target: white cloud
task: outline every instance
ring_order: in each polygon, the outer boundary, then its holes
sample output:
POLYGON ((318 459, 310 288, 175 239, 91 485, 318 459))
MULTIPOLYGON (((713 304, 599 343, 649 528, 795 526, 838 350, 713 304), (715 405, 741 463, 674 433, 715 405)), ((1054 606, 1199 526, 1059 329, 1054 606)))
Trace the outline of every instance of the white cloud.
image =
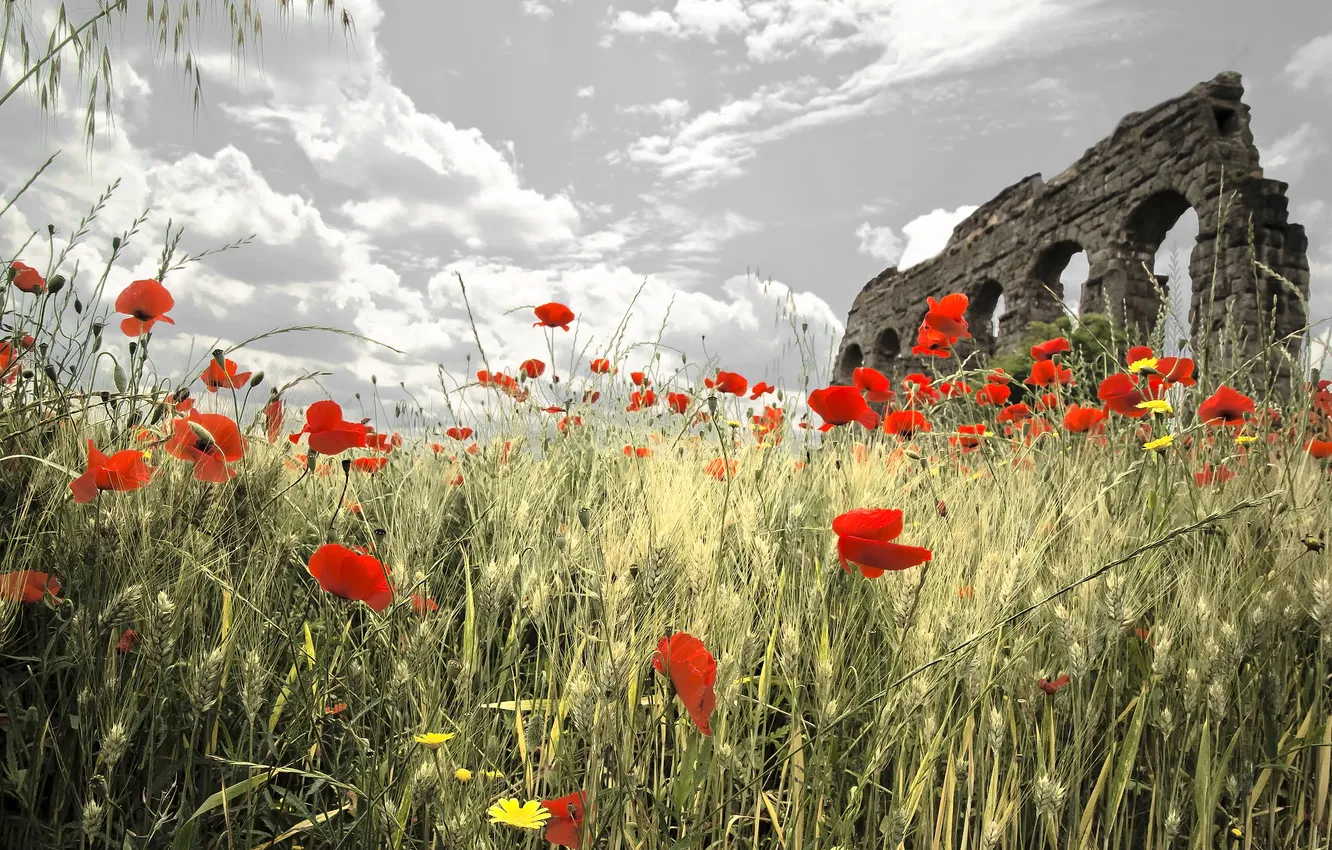
POLYGON ((555 14, 552 8, 537 0, 523 0, 522 9, 525 14, 544 20, 548 20, 555 14))
MULTIPOLYGON (((687 189, 703 188, 743 173, 743 165, 761 147, 804 129, 848 120, 883 109, 888 93, 901 86, 974 70, 1020 50, 1030 55, 1068 47, 1103 30, 1111 13, 1096 11, 1088 1, 1067 3, 1051 0, 824 0, 771 0, 746 7, 751 23, 744 37, 749 58, 757 62, 774 62, 809 53, 822 57, 869 49, 877 55, 834 85, 810 76, 765 84, 747 96, 700 114, 667 136, 650 135, 632 142, 624 153, 630 161, 651 167, 687 189)), ((612 25, 617 31, 707 37, 686 29, 678 17, 658 8, 646 16, 622 11, 612 25)))
POLYGON ((1283 70, 1295 88, 1304 89, 1320 78, 1332 81, 1332 32, 1314 39, 1296 50, 1283 70))
POLYGON ((914 219, 903 227, 902 231, 907 240, 906 245, 901 255, 897 268, 904 270, 936 256, 946 248, 954 227, 976 210, 978 206, 962 206, 952 211, 938 209, 914 219))
POLYGON ((1320 133, 1307 121, 1294 130, 1265 146, 1264 169, 1271 176, 1288 181, 1297 178, 1311 160, 1326 151, 1327 147, 1320 133))
POLYGON ((669 127, 677 124, 689 114, 691 108, 689 101, 671 97, 649 104, 639 104, 618 108, 620 112, 627 115, 649 115, 658 118, 661 122, 669 127))
POLYGON ((903 241, 889 226, 873 227, 867 222, 863 222, 854 233, 860 240, 858 247, 859 253, 873 257, 891 265, 895 264, 901 259, 903 248, 903 241))
POLYGON ((595 86, 590 84, 576 89, 576 96, 579 98, 591 98, 595 96, 595 86))

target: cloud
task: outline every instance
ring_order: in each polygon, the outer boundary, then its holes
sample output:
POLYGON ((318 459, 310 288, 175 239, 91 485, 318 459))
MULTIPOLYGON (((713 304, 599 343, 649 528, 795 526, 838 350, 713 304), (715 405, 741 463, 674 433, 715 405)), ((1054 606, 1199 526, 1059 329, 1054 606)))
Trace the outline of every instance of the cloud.
POLYGON ((1317 80, 1332 81, 1332 32, 1314 39, 1297 49, 1283 69, 1295 89, 1305 89, 1317 80))
POLYGON ((576 96, 579 98, 591 98, 595 96, 595 86, 590 84, 576 89, 576 96))
POLYGON ((538 18, 542 20, 548 20, 555 14, 552 8, 537 0, 523 0, 522 7, 524 14, 538 18))
POLYGON ((1264 171, 1288 182, 1298 177, 1311 160, 1325 152, 1327 147, 1319 131, 1311 124, 1307 122, 1268 145, 1262 146, 1266 150, 1264 171))
POLYGON ((944 250, 955 226, 977 210, 978 206, 962 206, 950 212, 940 208, 914 219, 901 229, 907 240, 898 265, 899 269, 904 270, 932 258, 944 250))
POLYGON ((891 265, 896 264, 902 256, 903 248, 903 240, 888 226, 873 227, 867 222, 863 222, 854 233, 860 240, 858 247, 859 253, 873 257, 891 265))
MULTIPOLYGON (((750 94, 700 114, 667 135, 651 135, 633 141, 624 152, 629 161, 653 169, 685 190, 701 189, 738 176, 760 148, 806 129, 849 120, 884 109, 891 92, 904 86, 976 70, 1020 51, 1031 56, 1068 48, 1102 32, 1111 13, 1094 10, 1089 0, 1067 3, 1050 0, 831 0, 816 4, 801 0, 771 0, 745 7, 750 22, 744 38, 748 57, 755 62, 774 63, 808 53, 820 58, 871 51, 876 55, 834 84, 810 75, 762 84, 750 94)), ((659 8, 645 15, 621 11, 611 26, 619 32, 706 38, 707 34, 684 26, 679 3, 674 15, 659 8)))
POLYGON ((691 108, 689 101, 671 97, 653 103, 633 105, 617 109, 623 114, 639 116, 646 115, 655 117, 668 127, 675 126, 689 114, 691 108))

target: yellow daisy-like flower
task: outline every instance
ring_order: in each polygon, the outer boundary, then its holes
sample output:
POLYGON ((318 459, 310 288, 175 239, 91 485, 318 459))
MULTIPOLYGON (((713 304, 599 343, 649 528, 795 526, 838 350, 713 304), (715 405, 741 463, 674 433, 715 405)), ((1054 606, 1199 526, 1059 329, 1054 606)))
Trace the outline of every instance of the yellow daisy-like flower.
POLYGON ((483 772, 483 775, 485 779, 493 781, 503 779, 503 773, 499 771, 488 770, 483 772))
POLYGON ((143 451, 142 454, 144 461, 148 462, 152 461, 153 457, 151 451, 143 451))
POLYGON ((1167 400, 1163 399, 1149 399, 1134 405, 1139 409, 1143 409, 1158 415, 1169 415, 1173 413, 1173 408, 1167 400))
POLYGON ((1257 441, 1258 437, 1254 435, 1237 435, 1234 441, 1239 444, 1249 444, 1257 441))
POLYGON ((552 813, 542 807, 539 800, 531 800, 522 804, 515 798, 502 799, 487 810, 491 823, 497 823, 525 829, 541 829, 550 818, 552 813))
POLYGON ((472 772, 464 768, 460 768, 455 771, 454 775, 457 780, 464 783, 471 781, 472 777, 472 772))
POLYGON ((744 426, 741 422, 734 420, 727 420, 726 424, 733 428, 740 428, 744 426))
POLYGON ((1144 450, 1153 451, 1161 451, 1173 444, 1174 436, 1168 434, 1146 443, 1143 446, 1144 450))
POLYGON ((1147 371, 1155 371, 1159 362, 1157 358, 1145 358, 1133 362, 1129 364, 1129 371, 1133 373, 1139 373, 1147 371))
POLYGON ((422 746, 432 750, 438 749, 445 743, 455 737, 455 733, 446 733, 432 732, 430 733, 418 734, 413 737, 415 741, 422 746))

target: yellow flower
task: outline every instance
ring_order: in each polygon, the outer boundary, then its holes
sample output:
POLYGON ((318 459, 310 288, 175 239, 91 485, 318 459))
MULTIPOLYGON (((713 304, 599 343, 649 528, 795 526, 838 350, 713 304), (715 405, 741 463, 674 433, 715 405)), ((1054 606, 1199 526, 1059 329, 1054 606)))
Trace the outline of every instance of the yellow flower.
POLYGON ((472 778, 472 772, 464 768, 460 768, 456 770, 454 775, 457 780, 464 783, 469 782, 472 778))
POLYGON ((734 420, 727 420, 726 424, 733 428, 738 428, 743 427, 742 423, 738 421, 734 420))
POLYGON ((1145 443, 1143 449, 1151 451, 1161 451, 1173 444, 1173 435, 1167 434, 1155 440, 1145 443))
POLYGON ((521 805, 516 798, 505 798, 491 806, 487 811, 492 823, 499 823, 519 828, 530 829, 541 829, 551 816, 550 812, 542 807, 539 800, 531 800, 521 805))
POLYGON ((1158 365, 1158 358, 1146 358, 1135 361, 1129 364, 1129 371, 1133 373, 1138 373, 1146 371, 1155 371, 1158 365))
POLYGON ((436 750, 456 735, 453 733, 446 733, 432 732, 430 733, 418 734, 414 736, 414 740, 422 746, 432 750, 436 750))
POLYGON ((144 461, 148 462, 152 461, 153 457, 151 451, 143 451, 142 454, 144 461))
POLYGON ((1249 444, 1257 441, 1258 437, 1254 435, 1237 435, 1234 442, 1241 444, 1249 444))
POLYGON ((499 771, 488 770, 483 772, 484 778, 488 780, 498 780, 503 779, 503 774, 499 771))
POLYGON ((1173 409, 1168 401, 1163 399, 1150 399, 1136 404, 1136 408, 1146 410, 1154 414, 1163 415, 1169 415, 1173 413, 1173 409))

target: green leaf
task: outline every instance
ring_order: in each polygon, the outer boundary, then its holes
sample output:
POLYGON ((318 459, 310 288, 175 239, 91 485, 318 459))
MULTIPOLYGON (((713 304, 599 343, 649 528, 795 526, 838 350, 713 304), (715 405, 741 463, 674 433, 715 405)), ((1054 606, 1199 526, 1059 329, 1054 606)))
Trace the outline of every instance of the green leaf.
POLYGON ((1147 692, 1145 689, 1136 699, 1136 706, 1125 736, 1111 783, 1107 811, 1107 823, 1115 822, 1122 797, 1136 759, 1136 755, 1146 717, 1147 692))
POLYGON ((113 368, 113 382, 118 392, 125 393, 128 385, 126 374, 116 359, 112 356, 113 368))
POLYGON ((260 787, 269 782, 273 774, 269 773, 261 773, 228 787, 208 797, 182 825, 178 831, 172 846, 174 850, 188 850, 192 845, 198 819, 209 812, 238 797, 260 787))

